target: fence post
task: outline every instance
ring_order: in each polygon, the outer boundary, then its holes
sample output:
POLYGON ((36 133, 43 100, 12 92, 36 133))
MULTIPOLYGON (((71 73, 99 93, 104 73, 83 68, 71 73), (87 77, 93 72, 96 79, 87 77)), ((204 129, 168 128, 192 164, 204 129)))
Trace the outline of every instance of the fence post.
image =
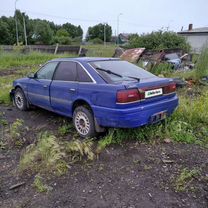
POLYGON ((56 47, 54 53, 54 55, 56 55, 59 45, 57 42, 56 47))

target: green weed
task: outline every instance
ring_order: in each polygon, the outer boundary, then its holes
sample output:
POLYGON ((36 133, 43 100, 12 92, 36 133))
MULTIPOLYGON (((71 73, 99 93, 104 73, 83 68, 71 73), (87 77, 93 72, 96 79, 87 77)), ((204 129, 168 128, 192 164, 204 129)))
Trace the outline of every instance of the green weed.
POLYGON ((200 172, 199 171, 195 169, 191 170, 189 170, 186 168, 184 168, 181 172, 179 176, 176 178, 175 183, 175 190, 178 192, 182 192, 186 190, 194 178, 194 177, 198 176, 200 172))
POLYGON ((77 161, 81 161, 85 157, 90 160, 94 160, 94 154, 92 150, 93 141, 85 141, 73 140, 69 142, 61 142, 54 136, 46 132, 42 134, 38 140, 36 144, 32 144, 27 147, 25 152, 21 158, 19 167, 20 171, 29 170, 33 172, 49 172, 61 175, 67 172, 70 167, 68 164, 71 164, 77 161))
POLYGON ((58 133, 62 136, 64 136, 72 132, 73 130, 73 128, 72 124, 69 123, 65 124, 67 123, 64 124, 58 128, 58 133))
POLYGON ((91 140, 79 141, 81 140, 73 140, 69 142, 65 142, 64 145, 66 153, 70 159, 71 163, 73 163, 77 161, 80 161, 84 158, 82 157, 87 157, 88 160, 93 160, 95 155, 94 154, 92 149, 93 143, 91 140))
POLYGON ((39 192, 41 193, 50 191, 51 189, 52 188, 43 183, 43 178, 41 176, 37 175, 36 174, 35 179, 32 186, 39 192))

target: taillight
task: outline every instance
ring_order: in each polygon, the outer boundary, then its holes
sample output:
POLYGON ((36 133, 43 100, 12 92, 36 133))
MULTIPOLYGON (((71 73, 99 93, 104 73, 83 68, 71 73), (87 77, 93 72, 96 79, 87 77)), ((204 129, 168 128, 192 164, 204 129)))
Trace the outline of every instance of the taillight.
POLYGON ((163 92, 164 94, 168 94, 172 93, 176 91, 176 85, 177 84, 173 83, 169 85, 168 85, 163 88, 163 92))
POLYGON ((132 89, 128 90, 122 90, 117 92, 117 103, 127 103, 137 101, 141 99, 140 94, 138 90, 139 89, 132 89))

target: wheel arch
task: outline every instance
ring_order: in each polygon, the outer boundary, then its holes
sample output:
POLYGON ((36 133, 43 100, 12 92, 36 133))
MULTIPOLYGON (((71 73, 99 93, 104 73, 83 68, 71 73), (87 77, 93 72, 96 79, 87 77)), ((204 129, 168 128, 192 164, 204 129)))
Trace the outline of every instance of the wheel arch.
POLYGON ((94 120, 95 128, 96 132, 104 132, 105 130, 105 128, 101 127, 98 123, 93 111, 92 107, 90 106, 89 102, 83 99, 78 99, 75 101, 74 102, 72 106, 72 115, 76 107, 81 106, 87 106, 87 107, 92 113, 94 120))
POLYGON ((87 101, 83 99, 78 99, 74 101, 72 105, 72 115, 76 107, 81 106, 86 106, 93 114, 94 116, 93 110, 88 101, 87 101))

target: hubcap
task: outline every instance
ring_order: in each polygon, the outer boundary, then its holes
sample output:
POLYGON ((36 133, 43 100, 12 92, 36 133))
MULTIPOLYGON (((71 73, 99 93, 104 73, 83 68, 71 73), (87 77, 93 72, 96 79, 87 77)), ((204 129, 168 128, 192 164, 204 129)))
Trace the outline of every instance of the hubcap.
POLYGON ((15 95, 15 102, 17 106, 17 107, 21 109, 23 106, 23 101, 24 103, 23 96, 21 93, 17 92, 15 95))
POLYGON ((90 124, 89 120, 87 116, 84 112, 78 112, 76 113, 75 122, 75 126, 78 132, 83 135, 87 135, 90 129, 90 124))

